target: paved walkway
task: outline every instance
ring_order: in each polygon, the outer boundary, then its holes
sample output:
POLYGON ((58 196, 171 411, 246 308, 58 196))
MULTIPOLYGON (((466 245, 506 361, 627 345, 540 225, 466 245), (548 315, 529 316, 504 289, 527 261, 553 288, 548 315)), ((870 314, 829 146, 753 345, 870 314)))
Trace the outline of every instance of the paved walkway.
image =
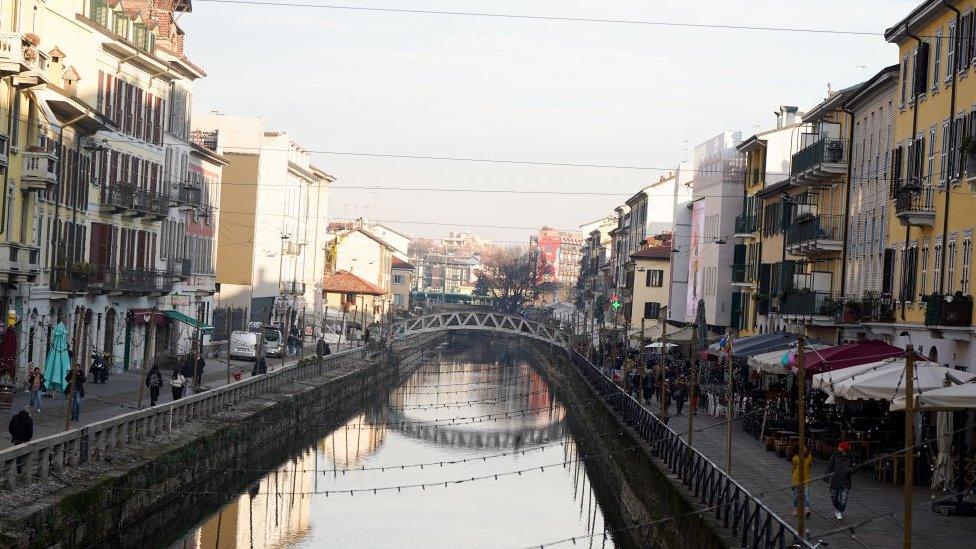
MULTIPOLYGON (((81 421, 73 423, 72 427, 82 426, 136 410, 137 406, 139 387, 142 382, 141 370, 110 375, 106 384, 85 383, 86 396, 82 405, 81 421)), ((68 413, 67 400, 63 393, 51 392, 51 398, 42 399, 42 413, 31 413, 34 424, 34 438, 52 435, 63 431, 68 413)), ((202 377, 202 386, 213 388, 227 385, 227 360, 223 358, 208 358, 202 377)), ((11 443, 7 428, 11 416, 29 404, 29 394, 25 391, 16 394, 10 411, 3 411, 1 415, 3 432, 0 438, 0 449, 9 448, 11 443)), ((254 362, 232 360, 229 365, 232 372, 242 370, 244 378, 249 377, 254 362)), ((164 385, 160 394, 160 402, 169 402, 172 397, 168 384, 169 372, 164 371, 164 385)), ((281 367, 281 360, 277 358, 268 358, 269 371, 281 367)), ((314 344, 308 344, 305 349, 305 357, 314 355, 314 344)), ((149 391, 144 389, 143 406, 149 406, 149 391)), ((289 357, 284 363, 289 364, 297 361, 299 357, 289 357)), ((343 342, 342 350, 350 348, 349 343, 343 342)), ((333 343, 333 352, 339 352, 333 343)), ((188 393, 193 388, 187 387, 188 393)))
MULTIPOLYGON (((824 539, 831 548, 877 548, 902 546, 904 487, 878 483, 873 478, 873 472, 864 472, 855 477, 846 512, 842 521, 835 520, 827 484, 818 480, 811 486, 812 516, 806 520, 806 528, 812 540, 824 539), (870 519, 877 519, 855 528, 854 533, 840 532, 824 535, 846 525, 854 525, 870 519)), ((791 513, 790 476, 791 468, 787 460, 765 450, 758 440, 742 431, 740 420, 733 423, 733 455, 732 476, 749 491, 785 519, 796 521, 791 513)), ((927 488, 916 487, 913 516, 913 546, 926 549, 972 547, 976 538, 976 517, 942 516, 931 511, 929 505, 933 492, 927 488)), ((693 445, 719 466, 725 465, 725 433, 724 418, 716 418, 700 414, 694 417, 693 445)), ((687 405, 683 415, 675 417, 673 407, 670 425, 680 434, 687 434, 687 405)), ((814 458, 814 477, 824 474, 826 462, 814 458)), ((656 414, 660 412, 660 405, 655 401, 646 406, 656 414)))

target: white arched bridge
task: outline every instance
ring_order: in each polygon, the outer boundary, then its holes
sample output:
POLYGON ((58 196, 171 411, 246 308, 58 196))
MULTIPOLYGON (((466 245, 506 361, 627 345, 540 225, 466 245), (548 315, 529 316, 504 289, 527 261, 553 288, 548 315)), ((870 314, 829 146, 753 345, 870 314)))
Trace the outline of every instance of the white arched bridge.
POLYGON ((451 311, 423 315, 419 317, 401 320, 393 324, 393 335, 398 338, 418 334, 442 331, 462 330, 487 331, 523 336, 559 346, 567 350, 571 348, 570 336, 561 330, 545 323, 526 319, 519 316, 495 312, 477 311, 451 311))

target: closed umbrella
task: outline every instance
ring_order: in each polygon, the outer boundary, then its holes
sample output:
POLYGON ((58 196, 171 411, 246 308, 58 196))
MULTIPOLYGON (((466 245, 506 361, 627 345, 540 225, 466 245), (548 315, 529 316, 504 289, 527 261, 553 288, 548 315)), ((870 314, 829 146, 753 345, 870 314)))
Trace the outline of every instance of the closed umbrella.
POLYGON ((63 391, 66 385, 65 380, 70 368, 68 352, 67 333, 67 329, 61 321, 55 327, 46 360, 44 374, 47 387, 53 389, 63 391))

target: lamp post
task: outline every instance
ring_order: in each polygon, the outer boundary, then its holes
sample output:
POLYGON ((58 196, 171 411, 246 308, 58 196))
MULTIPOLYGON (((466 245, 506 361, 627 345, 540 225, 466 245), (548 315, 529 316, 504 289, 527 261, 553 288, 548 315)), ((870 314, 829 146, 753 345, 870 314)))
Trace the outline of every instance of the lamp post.
POLYGON ((285 304, 284 319, 283 341, 280 342, 282 346, 281 359, 281 366, 284 367, 287 355, 287 345, 289 334, 289 321, 287 307, 284 298, 284 292, 282 286, 283 260, 284 256, 284 244, 291 236, 283 233, 280 238, 281 240, 279 258, 279 296, 283 304, 285 304))

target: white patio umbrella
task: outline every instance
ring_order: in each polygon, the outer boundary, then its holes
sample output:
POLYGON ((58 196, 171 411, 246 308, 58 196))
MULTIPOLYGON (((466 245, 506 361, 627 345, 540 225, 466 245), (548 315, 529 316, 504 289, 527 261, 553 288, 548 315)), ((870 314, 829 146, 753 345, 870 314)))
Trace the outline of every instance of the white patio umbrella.
MULTIPOLYGON (((837 399, 853 400, 862 399, 884 400, 891 401, 905 392, 904 368, 892 365, 873 371, 851 376, 846 379, 833 381, 828 400, 837 399)), ((914 394, 942 388, 947 378, 954 383, 964 383, 976 378, 976 374, 967 373, 937 365, 931 362, 918 362, 914 369, 914 394)))
MULTIPOLYGON (((781 361, 783 356, 788 350, 784 349, 753 355, 746 360, 752 370, 762 373, 781 375, 789 374, 783 366, 781 361)), ((805 348, 809 350, 826 348, 829 345, 819 344, 808 344, 805 348)), ((791 352, 795 352, 795 348, 789 350, 791 352)))
MULTIPOLYGON (((965 383, 923 392, 917 395, 915 401, 915 410, 920 411, 943 410, 955 410, 976 409, 976 383, 965 383)), ((905 408, 905 396, 899 396, 892 402, 891 409, 897 411, 905 408)))
MULTIPOLYGON (((858 365, 812 375, 812 386, 817 389, 830 393, 834 384, 847 380, 856 376, 863 376, 880 370, 892 368, 904 370, 905 366, 905 358, 889 358, 881 361, 858 365)), ((917 365, 922 362, 916 362, 917 365)))

